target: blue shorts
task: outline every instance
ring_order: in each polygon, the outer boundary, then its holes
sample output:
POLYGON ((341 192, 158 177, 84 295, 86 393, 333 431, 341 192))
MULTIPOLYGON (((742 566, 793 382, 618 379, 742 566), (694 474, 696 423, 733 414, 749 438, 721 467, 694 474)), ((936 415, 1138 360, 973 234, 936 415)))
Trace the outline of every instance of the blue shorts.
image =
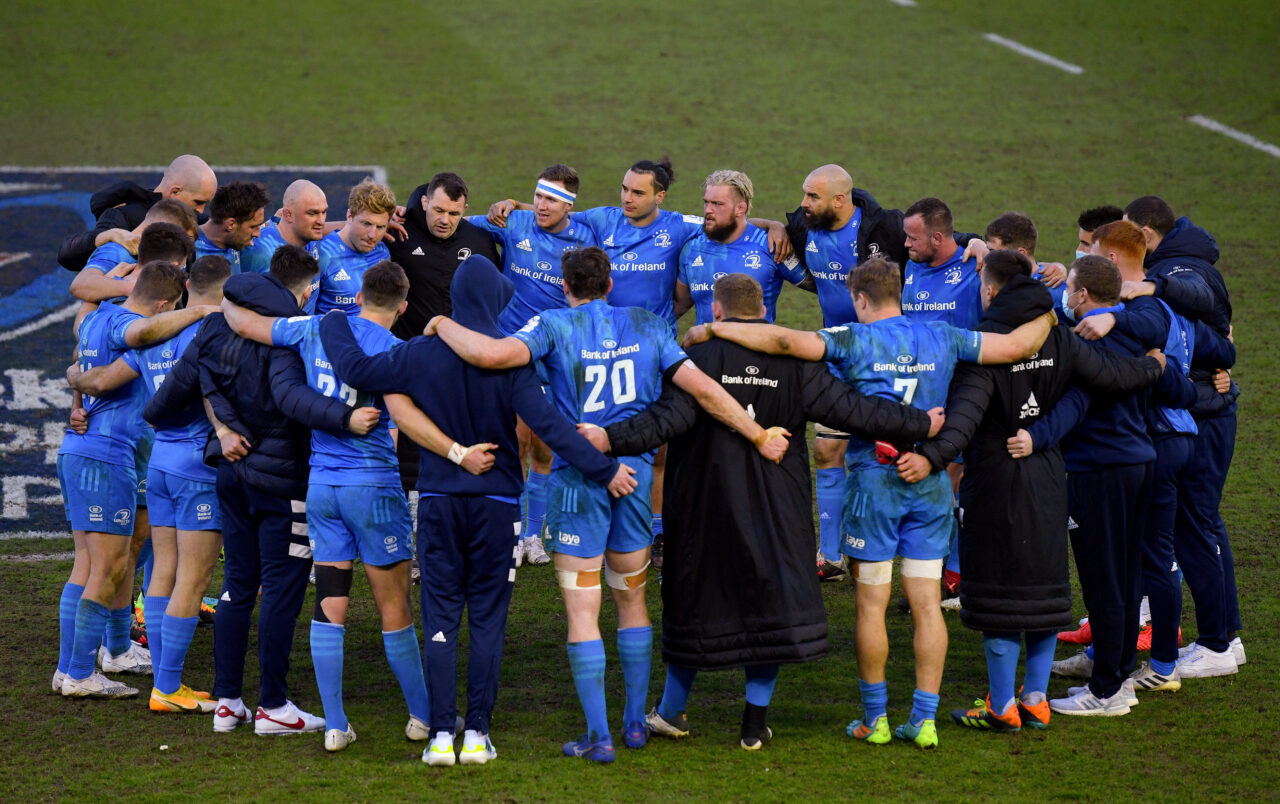
POLYGON ((221 513, 216 494, 216 484, 190 480, 151 466, 148 471, 147 483, 149 503, 148 508, 151 526, 170 527, 185 531, 221 531, 221 513))
POLYGON ((64 511, 74 530, 124 535, 133 535, 136 510, 137 480, 132 467, 112 464, 81 456, 60 454, 57 459, 57 469, 64 502, 64 511))
POLYGON ((136 507, 141 508, 147 507, 147 499, 146 495, 149 477, 149 465, 155 439, 154 430, 147 426, 142 437, 136 446, 135 455, 135 473, 137 478, 136 497, 136 507))
POLYGON ((848 474, 841 527, 841 552, 855 560, 873 562, 892 560, 895 555, 918 560, 931 560, 948 556, 953 519, 950 480, 945 472, 934 472, 918 484, 907 484, 899 478, 893 466, 855 469, 848 474))
POLYGON ((652 465, 640 457, 625 457, 622 462, 633 468, 638 486, 633 493, 618 499, 612 497, 605 486, 585 480, 579 471, 567 465, 553 469, 547 484, 547 525, 557 552, 580 557, 600 556, 607 550, 623 553, 644 549, 652 544, 652 511, 650 497, 653 472, 652 465))
POLYGON ((307 530, 314 562, 336 562, 353 560, 358 556, 368 566, 385 566, 412 559, 414 552, 413 532, 406 496, 399 487, 354 486, 336 486, 312 483, 308 487, 306 506, 307 530))

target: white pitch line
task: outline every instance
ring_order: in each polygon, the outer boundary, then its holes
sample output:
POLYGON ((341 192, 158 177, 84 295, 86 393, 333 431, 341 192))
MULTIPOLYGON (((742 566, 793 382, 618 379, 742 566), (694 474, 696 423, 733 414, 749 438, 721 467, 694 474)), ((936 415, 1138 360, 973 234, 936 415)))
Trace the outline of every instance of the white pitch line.
POLYGON ((914 0, 890 0, 893 4, 905 7, 914 7, 918 5, 914 0))
POLYGON ((82 303, 76 302, 34 321, 4 333, 0 333, 0 342, 4 342, 18 338, 58 322, 73 318, 82 303))
POLYGON ((0 556, 0 560, 14 562, 29 563, 47 561, 70 560, 74 558, 74 552, 62 552, 58 553, 21 555, 0 556))
POLYGON ((11 540, 36 539, 40 540, 59 539, 68 539, 72 538, 71 532, 63 531, 57 532, 53 531, 18 531, 16 532, 0 534, 0 541, 11 540))
POLYGON ((1191 123, 1223 135, 1275 157, 1280 158, 1280 148, 1250 135, 1225 125, 1215 120, 1199 115, 1194 115, 1186 119, 1191 123))
POLYGON ((1015 52, 1074 75, 1084 74, 1085 70, 1081 67, 1058 59, 1050 55, 1026 46, 1022 44, 994 33, 987 33, 982 36, 989 41, 1007 48, 1015 52))

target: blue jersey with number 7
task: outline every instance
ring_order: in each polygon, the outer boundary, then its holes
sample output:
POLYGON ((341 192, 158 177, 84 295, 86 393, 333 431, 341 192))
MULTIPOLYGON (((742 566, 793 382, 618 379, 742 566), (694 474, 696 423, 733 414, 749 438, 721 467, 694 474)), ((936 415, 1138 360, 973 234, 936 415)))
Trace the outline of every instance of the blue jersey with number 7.
MULTIPOLYGON (((861 393, 892 400, 924 410, 944 405, 957 361, 977 362, 983 338, 979 332, 959 329, 938 321, 912 321, 900 315, 867 324, 852 323, 820 330, 818 334, 826 344, 825 360, 833 365, 839 377, 861 393)), ((846 454, 846 466, 852 470, 878 465, 873 443, 851 436, 846 454)))

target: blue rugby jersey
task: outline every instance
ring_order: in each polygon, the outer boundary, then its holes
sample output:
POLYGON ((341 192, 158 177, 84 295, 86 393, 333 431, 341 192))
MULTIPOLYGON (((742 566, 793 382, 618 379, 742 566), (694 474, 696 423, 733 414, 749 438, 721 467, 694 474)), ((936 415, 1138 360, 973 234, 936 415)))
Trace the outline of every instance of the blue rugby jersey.
POLYGON ((683 246, 702 231, 703 218, 660 209, 657 218, 649 226, 637 227, 625 215, 620 207, 599 207, 574 214, 574 220, 590 227, 599 245, 610 256, 613 287, 607 298, 609 304, 616 307, 641 307, 666 320, 674 332, 676 328, 673 301, 678 269, 678 259, 683 246))
POLYGON ((688 358, 675 341, 668 324, 648 311, 633 307, 617 308, 600 299, 573 308, 544 311, 513 335, 528 346, 533 360, 541 360, 548 372, 551 403, 571 421, 607 426, 641 412, 661 394, 664 372, 688 358))
POLYGON ((508 217, 505 228, 496 227, 483 216, 468 216, 467 221, 489 233, 502 247, 503 271, 514 285, 513 297, 498 317, 499 330, 505 334, 510 334, 521 328, 534 316, 546 310, 564 308, 568 305, 563 292, 563 278, 561 270, 561 258, 564 251, 597 245, 595 234, 590 227, 571 216, 567 227, 558 233, 551 233, 537 225, 534 211, 513 210, 508 217))
POLYGON ((209 240, 202 229, 198 228, 195 244, 195 259, 210 255, 224 256, 231 264, 231 271, 233 275, 241 272, 240 251, 229 247, 225 248, 219 247, 209 240))
MULTIPOLYGON (((149 465, 181 478, 207 483, 216 482, 216 470, 204 463, 203 456, 205 446, 212 428, 201 405, 195 404, 189 412, 187 424, 175 427, 157 428, 149 465)), ((169 340, 128 352, 125 357, 126 362, 141 375, 139 382, 145 390, 147 402, 153 396, 194 338, 203 321, 196 321, 169 340)))
MULTIPOLYGON (((252 244, 240 252, 241 271, 265 274, 269 272, 271 258, 277 250, 287 242, 279 230, 279 221, 274 218, 260 230, 259 235, 252 244)), ((313 257, 319 260, 319 241, 307 242, 304 249, 313 257)))
POLYGON ((355 298, 361 289, 364 272, 381 261, 391 259, 385 243, 379 243, 367 253, 361 253, 353 249, 342 239, 340 231, 334 231, 319 241, 317 257, 320 267, 318 290, 312 294, 315 299, 314 312, 320 316, 332 309, 338 309, 350 314, 358 314, 360 310, 355 298))
MULTIPOLYGON (((83 396, 84 406, 89 418, 88 431, 82 436, 67 428, 59 453, 90 458, 115 465, 134 467, 136 447, 144 437, 145 424, 141 414, 148 397, 143 383, 134 380, 101 397, 83 396)), ((143 316, 110 302, 102 302, 98 308, 85 317, 80 326, 78 350, 80 368, 84 370, 109 364, 129 351, 125 336, 128 326, 143 316)))
POLYGON ((713 283, 722 276, 731 273, 745 273, 756 279, 762 287, 767 320, 772 322, 775 317, 777 300, 784 280, 797 285, 804 279, 804 269, 798 258, 793 255, 784 263, 776 263, 771 256, 767 240, 767 232, 748 223, 744 233, 731 243, 722 243, 711 239, 703 233, 689 241, 681 253, 679 261, 678 280, 688 287, 693 298, 697 325, 713 321, 712 309, 713 283))
POLYGON ((120 263, 137 264, 137 258, 122 246, 114 242, 109 242, 95 248, 85 266, 87 268, 91 268, 105 275, 113 269, 120 263))
POLYGON ((976 268, 976 259, 962 260, 963 251, 958 247, 951 258, 939 266, 935 267, 909 260, 904 268, 902 304, 902 314, 916 321, 941 321, 963 329, 977 329, 983 314, 981 303, 981 280, 976 268))
POLYGON ((855 207, 855 211, 849 222, 838 230, 822 229, 807 229, 804 261, 809 273, 813 276, 825 327, 857 321, 847 282, 850 270, 858 264, 857 242, 862 215, 862 207, 855 207))
MULTIPOLYGON (((896 316, 867 324, 852 323, 820 330, 818 334, 827 346, 824 358, 844 381, 863 394, 877 396, 925 410, 945 405, 950 382, 958 360, 976 362, 980 352, 982 336, 979 332, 960 329, 939 321, 922 322, 896 316)), ((873 442, 850 436, 845 465, 851 470, 877 466, 873 442)))
MULTIPOLYGON (((271 332, 274 345, 292 348, 300 354, 305 367, 308 384, 325 396, 338 398, 353 408, 373 406, 381 410, 380 422, 367 436, 359 436, 350 432, 337 435, 313 428, 310 482, 331 485, 400 486, 399 466, 390 432, 390 418, 381 397, 352 388, 334 374, 319 335, 320 315, 276 319, 271 332)), ((357 343, 366 354, 379 354, 402 342, 381 326, 353 314, 348 319, 357 343)))

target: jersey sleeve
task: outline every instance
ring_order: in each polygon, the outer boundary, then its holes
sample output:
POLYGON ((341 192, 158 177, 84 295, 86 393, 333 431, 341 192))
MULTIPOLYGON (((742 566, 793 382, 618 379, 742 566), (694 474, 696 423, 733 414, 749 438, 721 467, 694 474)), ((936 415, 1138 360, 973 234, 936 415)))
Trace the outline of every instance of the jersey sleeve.
POLYGON ((694 215, 682 214, 678 218, 679 223, 678 234, 682 243, 687 243, 703 231, 703 225, 704 221, 702 217, 694 215))
POLYGON ((277 318, 272 326, 271 335, 273 345, 287 347, 297 350, 305 339, 311 326, 312 316, 296 316, 289 318, 277 318))
POLYGON ((658 345, 658 359, 661 371, 665 374, 670 368, 689 358, 684 351, 670 334, 670 329, 665 323, 660 321, 658 326, 653 327, 653 339, 658 345))
POLYGON ((531 356, 531 362, 539 360, 554 349, 557 340, 555 326, 542 315, 535 315, 519 330, 511 335, 526 345, 529 349, 531 356))
POLYGON ((473 215, 464 217, 466 221, 496 239, 501 239, 504 229, 497 226, 490 222, 485 215, 473 215))
POLYGON ((842 363, 850 361, 855 351, 857 342, 852 329, 848 324, 819 330, 817 333, 827 347, 822 360, 832 363, 842 363))
POLYGON ((123 258, 129 256, 126 251, 115 243, 107 243, 94 250, 86 263, 84 268, 91 268, 105 275, 121 262, 129 261, 123 258))
POLYGON ((688 260, 688 254, 692 240, 689 241, 682 248, 678 258, 677 277, 677 281, 687 286, 690 285, 687 268, 688 260))
POLYGON ((953 347, 957 361, 964 362, 977 363, 981 351, 982 333, 974 330, 959 329, 952 327, 951 332, 953 340, 953 347))
POLYGON ((144 360, 137 349, 129 349, 122 354, 120 358, 131 369, 136 373, 142 375, 142 367, 144 360))
POLYGON ((597 207, 572 213, 572 220, 591 231, 597 240, 602 239, 607 233, 605 229, 608 223, 609 207, 597 207))
POLYGON ((806 276, 805 266, 797 255, 793 254, 784 261, 779 263, 775 263, 777 274, 792 284, 798 284, 804 280, 806 276))
POLYGON ((112 322, 107 335, 109 348, 118 351, 127 351, 131 348, 127 345, 126 335, 129 325, 143 317, 135 314, 118 315, 112 322))

